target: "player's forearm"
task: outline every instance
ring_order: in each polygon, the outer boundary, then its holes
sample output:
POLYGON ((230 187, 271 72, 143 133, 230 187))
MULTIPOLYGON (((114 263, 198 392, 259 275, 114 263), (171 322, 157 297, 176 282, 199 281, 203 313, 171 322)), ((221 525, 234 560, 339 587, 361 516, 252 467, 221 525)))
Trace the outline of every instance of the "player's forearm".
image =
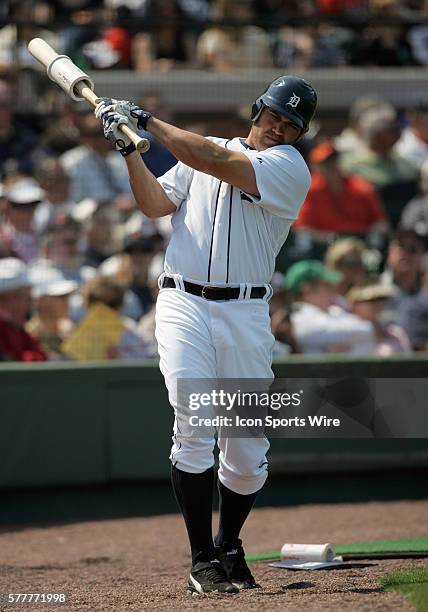
POLYGON ((231 153, 228 150, 219 146, 201 135, 186 131, 166 123, 152 116, 148 122, 148 129, 158 141, 162 144, 178 159, 185 164, 196 170, 210 174, 214 172, 219 163, 227 161, 231 153))
POLYGON ((124 158, 127 164, 128 171, 131 188, 137 203, 141 211, 147 216, 153 218, 164 216, 175 211, 175 207, 169 199, 155 177, 148 169, 141 158, 141 156, 137 151, 124 158))

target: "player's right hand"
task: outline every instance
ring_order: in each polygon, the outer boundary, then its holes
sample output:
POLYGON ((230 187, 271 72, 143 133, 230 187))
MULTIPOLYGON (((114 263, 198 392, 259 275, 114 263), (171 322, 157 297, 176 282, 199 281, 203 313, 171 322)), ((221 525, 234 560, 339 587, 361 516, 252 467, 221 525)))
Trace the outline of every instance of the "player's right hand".
POLYGON ((112 107, 105 106, 96 116, 102 120, 104 135, 123 156, 126 156, 135 151, 136 149, 130 138, 123 133, 120 128, 121 125, 129 125, 129 119, 125 116, 112 110, 112 107))
POLYGON ((142 129, 147 130, 147 123, 151 115, 148 111, 145 111, 132 102, 125 100, 118 100, 110 98, 98 98, 95 110, 95 117, 102 119, 106 113, 115 112, 127 118, 129 126, 136 132, 142 129))

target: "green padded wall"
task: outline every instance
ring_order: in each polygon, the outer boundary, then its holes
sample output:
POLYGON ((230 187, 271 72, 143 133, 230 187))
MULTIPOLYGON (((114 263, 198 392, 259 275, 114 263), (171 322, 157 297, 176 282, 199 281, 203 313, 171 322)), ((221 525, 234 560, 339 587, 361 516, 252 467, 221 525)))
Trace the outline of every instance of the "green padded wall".
MULTIPOLYGON (((156 364, 126 363, 81 364, 64 362, 41 364, 2 364, 0 371, 0 488, 104 483, 127 480, 161 480, 169 477, 169 453, 173 419, 162 377, 156 364)), ((291 474, 320 472, 361 471, 426 467, 428 463, 428 440, 421 439, 397 440, 320 440, 276 439, 271 442, 270 469, 272 474, 291 474)), ((337 356, 315 359, 299 357, 275 363, 274 368, 277 377, 324 377, 334 372, 335 376, 424 377, 428 375, 428 356, 418 355, 407 359, 392 359, 387 361, 376 359, 354 360, 337 356)))

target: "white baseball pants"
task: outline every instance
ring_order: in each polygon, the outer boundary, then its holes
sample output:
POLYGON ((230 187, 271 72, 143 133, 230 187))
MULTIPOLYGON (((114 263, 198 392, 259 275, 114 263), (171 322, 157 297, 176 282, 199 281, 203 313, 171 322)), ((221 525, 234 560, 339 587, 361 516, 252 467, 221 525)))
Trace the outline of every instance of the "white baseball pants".
MULTIPOLYGON (((172 463, 180 470, 191 473, 201 473, 214 465, 213 451, 215 443, 214 435, 207 437, 186 437, 181 435, 177 428, 177 414, 180 409, 177 391, 177 379, 253 378, 273 380, 271 361, 274 338, 271 332, 268 301, 261 299, 246 299, 223 302, 210 301, 177 289, 160 289, 156 309, 156 334, 160 359, 160 367, 176 417, 174 425, 173 445, 170 456, 172 463)), ((226 487, 239 494, 248 495, 261 489, 267 477, 267 462, 265 456, 270 444, 265 437, 255 438, 222 438, 219 432, 218 442, 219 450, 219 479, 226 487)))

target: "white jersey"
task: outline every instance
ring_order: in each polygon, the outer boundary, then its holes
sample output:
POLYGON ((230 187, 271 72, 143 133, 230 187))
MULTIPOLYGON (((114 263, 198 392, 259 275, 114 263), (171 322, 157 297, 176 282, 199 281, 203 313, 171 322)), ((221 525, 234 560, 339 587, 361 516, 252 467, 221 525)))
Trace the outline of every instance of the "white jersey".
POLYGON ((243 139, 235 138, 229 141, 221 138, 209 138, 216 144, 245 153, 251 160, 255 173, 259 197, 244 193, 240 189, 179 162, 158 180, 177 209, 172 216, 173 232, 165 255, 165 272, 169 274, 179 274, 186 280, 215 285, 234 285, 242 283, 269 284, 274 272, 275 260, 304 201, 310 186, 310 175, 307 165, 298 151, 290 145, 281 145, 259 151, 249 148, 243 139))

